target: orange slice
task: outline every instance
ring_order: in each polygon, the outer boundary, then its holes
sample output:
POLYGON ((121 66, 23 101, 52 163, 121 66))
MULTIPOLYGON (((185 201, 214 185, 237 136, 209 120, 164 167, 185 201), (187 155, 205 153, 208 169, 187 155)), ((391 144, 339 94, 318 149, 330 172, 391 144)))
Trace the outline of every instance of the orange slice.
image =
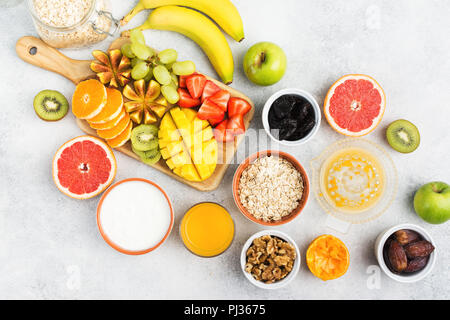
POLYGON ((115 138, 106 140, 110 147, 115 148, 121 147, 122 146, 131 138, 131 134, 133 126, 133 122, 131 120, 128 125, 124 131, 116 137, 115 138))
POLYGON ((97 130, 97 134, 102 138, 107 139, 112 139, 116 137, 122 133, 127 127, 130 121, 131 121, 129 116, 127 113, 124 118, 122 118, 116 126, 110 129, 102 130, 97 130))
POLYGON ((307 264, 311 272, 317 277, 323 280, 330 280, 338 278, 345 274, 349 266, 350 258, 348 250, 344 243, 339 239, 331 235, 322 235, 315 239, 309 246, 307 250, 306 257, 307 264))
POLYGON ((76 88, 72 98, 72 111, 77 118, 84 119, 90 119, 98 115, 102 110, 106 104, 107 100, 107 92, 105 87, 102 83, 97 80, 93 79, 89 79, 79 83, 76 88))
POLYGON ((89 123, 92 129, 103 130, 110 129, 116 126, 119 122, 119 121, 123 119, 127 113, 126 112, 124 108, 122 108, 122 110, 117 117, 110 121, 103 123, 98 124, 96 123, 89 123))
POLYGON ((107 101, 105 106, 98 115, 88 120, 91 123, 96 123, 100 124, 105 123, 112 120, 118 116, 122 110, 123 104, 123 98, 121 93, 119 90, 112 88, 106 88, 107 94, 107 101))

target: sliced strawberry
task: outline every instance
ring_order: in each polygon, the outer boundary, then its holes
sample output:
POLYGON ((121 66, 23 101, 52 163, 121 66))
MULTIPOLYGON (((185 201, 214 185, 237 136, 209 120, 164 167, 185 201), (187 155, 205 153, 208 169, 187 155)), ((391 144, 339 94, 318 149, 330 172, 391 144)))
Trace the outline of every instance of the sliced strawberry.
POLYGON ((179 87, 182 88, 186 88, 186 78, 189 76, 179 76, 179 87))
POLYGON ((227 112, 227 105, 231 95, 227 90, 220 90, 213 95, 208 98, 211 101, 217 105, 225 112, 227 112))
POLYGON ((217 92, 220 91, 220 87, 216 85, 213 81, 209 80, 207 80, 202 94, 201 100, 202 102, 207 98, 213 95, 217 92))
POLYGON ((227 127, 227 131, 231 131, 229 132, 234 135, 239 135, 245 133, 245 127, 242 115, 233 115, 235 116, 229 118, 228 121, 227 127))
POLYGON ((212 127, 213 126, 214 126, 220 123, 224 120, 225 117, 224 116, 216 119, 208 119, 208 120, 212 127))
POLYGON ((178 88, 179 100, 177 104, 181 107, 186 108, 190 108, 199 106, 201 103, 200 104, 200 99, 196 99, 192 98, 187 90, 182 88, 178 88))
POLYGON ((228 102, 228 113, 229 117, 232 117, 236 115, 244 115, 249 111, 251 110, 251 105, 245 100, 241 98, 233 97, 231 97, 228 102))
POLYGON ((192 98, 200 98, 203 92, 206 82, 206 78, 202 75, 198 74, 194 74, 189 76, 186 80, 186 85, 189 92, 192 98))
POLYGON ((216 120, 220 118, 223 119, 225 113, 222 109, 208 99, 206 99, 203 103, 198 111, 197 116, 199 119, 203 120, 207 120, 211 119, 216 120))
POLYGON ((182 88, 186 88, 186 79, 192 75, 194 74, 198 74, 195 72, 193 74, 187 75, 180 75, 179 78, 179 87, 182 88))
POLYGON ((234 137, 230 130, 227 130, 228 122, 227 118, 226 120, 222 121, 218 126, 213 129, 213 131, 215 138, 218 142, 226 142, 233 141, 234 139, 234 137))

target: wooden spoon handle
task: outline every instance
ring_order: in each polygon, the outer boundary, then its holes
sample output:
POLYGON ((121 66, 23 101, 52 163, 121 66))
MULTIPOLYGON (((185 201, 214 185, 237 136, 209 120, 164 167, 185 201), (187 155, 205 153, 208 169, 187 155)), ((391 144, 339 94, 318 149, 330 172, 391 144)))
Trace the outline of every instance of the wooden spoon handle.
POLYGON ((75 60, 66 56, 56 49, 50 46, 38 38, 30 36, 26 36, 19 39, 16 44, 16 52, 21 59, 29 63, 39 67, 59 74, 67 78, 76 84, 94 75, 93 71, 90 70, 90 65, 91 61, 85 60, 75 60))

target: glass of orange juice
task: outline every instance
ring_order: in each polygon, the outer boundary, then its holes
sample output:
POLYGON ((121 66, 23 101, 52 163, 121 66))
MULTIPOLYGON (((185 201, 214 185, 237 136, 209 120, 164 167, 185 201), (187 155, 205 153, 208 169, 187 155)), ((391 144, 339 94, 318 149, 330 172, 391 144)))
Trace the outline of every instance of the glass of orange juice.
POLYGON ((180 235, 184 244, 188 250, 197 255, 203 257, 213 257, 221 254, 230 246, 234 237, 234 223, 228 211, 222 206, 213 202, 203 202, 195 205, 188 210, 181 221, 180 228, 180 235))

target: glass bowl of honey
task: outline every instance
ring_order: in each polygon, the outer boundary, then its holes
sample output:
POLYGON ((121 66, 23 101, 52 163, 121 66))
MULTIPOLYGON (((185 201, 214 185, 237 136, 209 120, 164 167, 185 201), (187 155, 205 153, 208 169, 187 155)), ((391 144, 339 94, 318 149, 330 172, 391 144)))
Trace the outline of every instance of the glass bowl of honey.
POLYGON ((398 188, 398 176, 394 163, 386 151, 376 143, 360 138, 348 138, 336 142, 329 146, 317 157, 311 161, 312 171, 312 190, 322 208, 336 219, 351 224, 364 223, 375 219, 385 212, 394 199, 398 188))

